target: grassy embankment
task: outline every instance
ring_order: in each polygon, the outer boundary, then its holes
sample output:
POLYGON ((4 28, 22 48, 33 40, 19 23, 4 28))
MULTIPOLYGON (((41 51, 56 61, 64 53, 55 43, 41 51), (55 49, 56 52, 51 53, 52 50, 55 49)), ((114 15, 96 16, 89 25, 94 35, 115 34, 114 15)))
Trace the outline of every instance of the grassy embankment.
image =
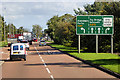
POLYGON ((49 44, 50 46, 55 47, 60 50, 63 51, 64 51, 70 54, 80 58, 86 60, 95 64, 101 65, 100 66, 108 69, 112 71, 120 74, 120 63, 119 60, 120 62, 120 57, 119 56, 115 54, 105 53, 97 53, 99 54, 93 53, 83 53, 82 50, 80 54, 78 54, 78 52, 77 48, 73 47, 67 47, 62 45, 54 44, 49 44))
POLYGON ((0 47, 3 47, 7 45, 7 41, 0 41, 0 47))

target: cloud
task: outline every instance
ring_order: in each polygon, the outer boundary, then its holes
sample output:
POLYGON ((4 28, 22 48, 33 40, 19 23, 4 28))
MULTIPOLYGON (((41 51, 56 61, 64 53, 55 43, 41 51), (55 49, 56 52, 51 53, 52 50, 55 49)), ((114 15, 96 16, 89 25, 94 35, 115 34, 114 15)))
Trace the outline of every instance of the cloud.
POLYGON ((3 3, 3 10, 4 14, 9 15, 29 15, 27 14, 32 15, 52 15, 61 13, 65 12, 69 12, 68 13, 72 11, 74 10, 72 9, 75 9, 82 6, 81 4, 80 6, 81 2, 78 4, 77 2, 71 3, 73 2, 37 2, 39 3, 35 2, 31 3, 33 2, 26 2, 28 3, 24 2, 19 3, 17 2, 12 3, 10 2, 5 2, 7 3, 3 3))
MULTIPOLYGON (((40 3, 40 0, 35 0, 34 1, 35 2, 29 2, 32 1, 34 0, 32 0, 27 1, 29 0, 3 0, 2 7, 0 7, 1 10, 2 8, 5 16, 5 19, 7 23, 13 22, 17 27, 22 26, 27 27, 25 28, 29 27, 31 29, 33 24, 38 24, 42 26, 44 30, 46 28, 47 28, 46 24, 49 19, 55 15, 59 15, 60 16, 67 13, 73 15, 74 13, 73 9, 82 8, 80 9, 84 10, 83 5, 84 5, 89 2, 76 2, 80 0, 60 0, 58 1, 60 2, 56 2, 59 0, 52 0, 52 1, 54 1, 55 2, 50 2, 51 1, 51 0, 49 0, 49 2, 48 2, 44 2, 44 0, 42 0, 41 1, 40 3), (25 1, 27 2, 24 2, 25 1)), ((45 0, 45 1, 47 1, 47 0, 45 0)))
POLYGON ((2 2, 94 2, 96 0, 2 0, 2 2))
POLYGON ((24 18, 24 15, 6 15, 5 17, 4 15, 5 21, 6 19, 9 23, 14 21, 15 20, 22 18, 24 18))

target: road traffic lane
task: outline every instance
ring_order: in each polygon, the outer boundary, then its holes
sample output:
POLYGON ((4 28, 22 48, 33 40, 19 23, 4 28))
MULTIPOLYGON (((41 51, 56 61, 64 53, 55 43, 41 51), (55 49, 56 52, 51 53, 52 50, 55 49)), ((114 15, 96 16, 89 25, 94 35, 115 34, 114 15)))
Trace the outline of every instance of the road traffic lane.
MULTIPOLYGON (((73 58, 65 54, 61 54, 58 50, 55 50, 49 46, 44 46, 41 48, 42 47, 37 47, 37 49, 41 55, 45 62, 51 72, 52 75, 53 73, 54 78, 115 78, 115 77, 108 74, 93 67, 89 65, 85 64, 80 61, 73 58), (44 49, 43 50, 43 51, 40 50, 44 49), (45 51, 47 52, 42 52, 45 51)), ((35 64, 38 65, 42 66, 44 64, 35 64)))
MULTIPOLYGON (((36 51, 28 51, 27 60, 25 61, 18 61, 20 60, 16 61, 17 60, 13 61, 8 61, 10 60, 6 61, 5 62, 2 66, 2 78, 50 78, 50 77, 43 64, 42 66, 37 65, 33 65, 37 63, 42 64, 42 61, 41 61, 39 56, 37 55, 33 55, 36 54, 36 51), (32 56, 31 54, 32 52, 32 56), (31 65, 28 65, 29 64, 31 65)), ((32 45, 30 49, 34 49, 33 45, 32 45)))

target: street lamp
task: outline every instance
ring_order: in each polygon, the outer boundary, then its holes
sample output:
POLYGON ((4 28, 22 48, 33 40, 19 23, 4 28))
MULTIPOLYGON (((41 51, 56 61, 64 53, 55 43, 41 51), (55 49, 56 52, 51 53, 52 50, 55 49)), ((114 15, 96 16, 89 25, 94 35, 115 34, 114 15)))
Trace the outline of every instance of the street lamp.
MULTIPOLYGON (((5 21, 4 23, 4 42, 6 38, 5 35, 5 21)), ((5 20, 5 14, 4 16, 4 22, 5 20)), ((6 10, 6 8, 3 9, 6 10)))

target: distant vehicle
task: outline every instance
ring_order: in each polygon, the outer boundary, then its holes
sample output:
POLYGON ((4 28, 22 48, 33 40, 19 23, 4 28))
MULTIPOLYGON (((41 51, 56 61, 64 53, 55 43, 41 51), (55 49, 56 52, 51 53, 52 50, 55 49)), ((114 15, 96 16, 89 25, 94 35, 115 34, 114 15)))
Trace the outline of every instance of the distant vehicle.
POLYGON ((44 40, 40 40, 39 45, 40 46, 46 46, 46 41, 44 40))
POLYGON ((19 41, 23 40, 23 36, 19 36, 18 38, 18 42, 21 42, 19 41))
POLYGON ((10 44, 17 43, 17 38, 8 38, 7 40, 8 44, 8 48, 9 47, 12 45, 10 44))
POLYGON ((22 43, 14 43, 16 44, 12 44, 10 50, 10 60, 13 60, 15 58, 23 58, 26 62, 26 53, 27 55, 25 45, 22 43))
POLYGON ((32 44, 32 33, 30 32, 23 32, 23 39, 28 41, 31 46, 32 44))
POLYGON ((21 40, 20 43, 23 43, 25 46, 27 51, 28 49, 29 51, 29 42, 26 40, 21 40))
POLYGON ((37 39, 35 38, 32 40, 35 42, 37 42, 37 39))

